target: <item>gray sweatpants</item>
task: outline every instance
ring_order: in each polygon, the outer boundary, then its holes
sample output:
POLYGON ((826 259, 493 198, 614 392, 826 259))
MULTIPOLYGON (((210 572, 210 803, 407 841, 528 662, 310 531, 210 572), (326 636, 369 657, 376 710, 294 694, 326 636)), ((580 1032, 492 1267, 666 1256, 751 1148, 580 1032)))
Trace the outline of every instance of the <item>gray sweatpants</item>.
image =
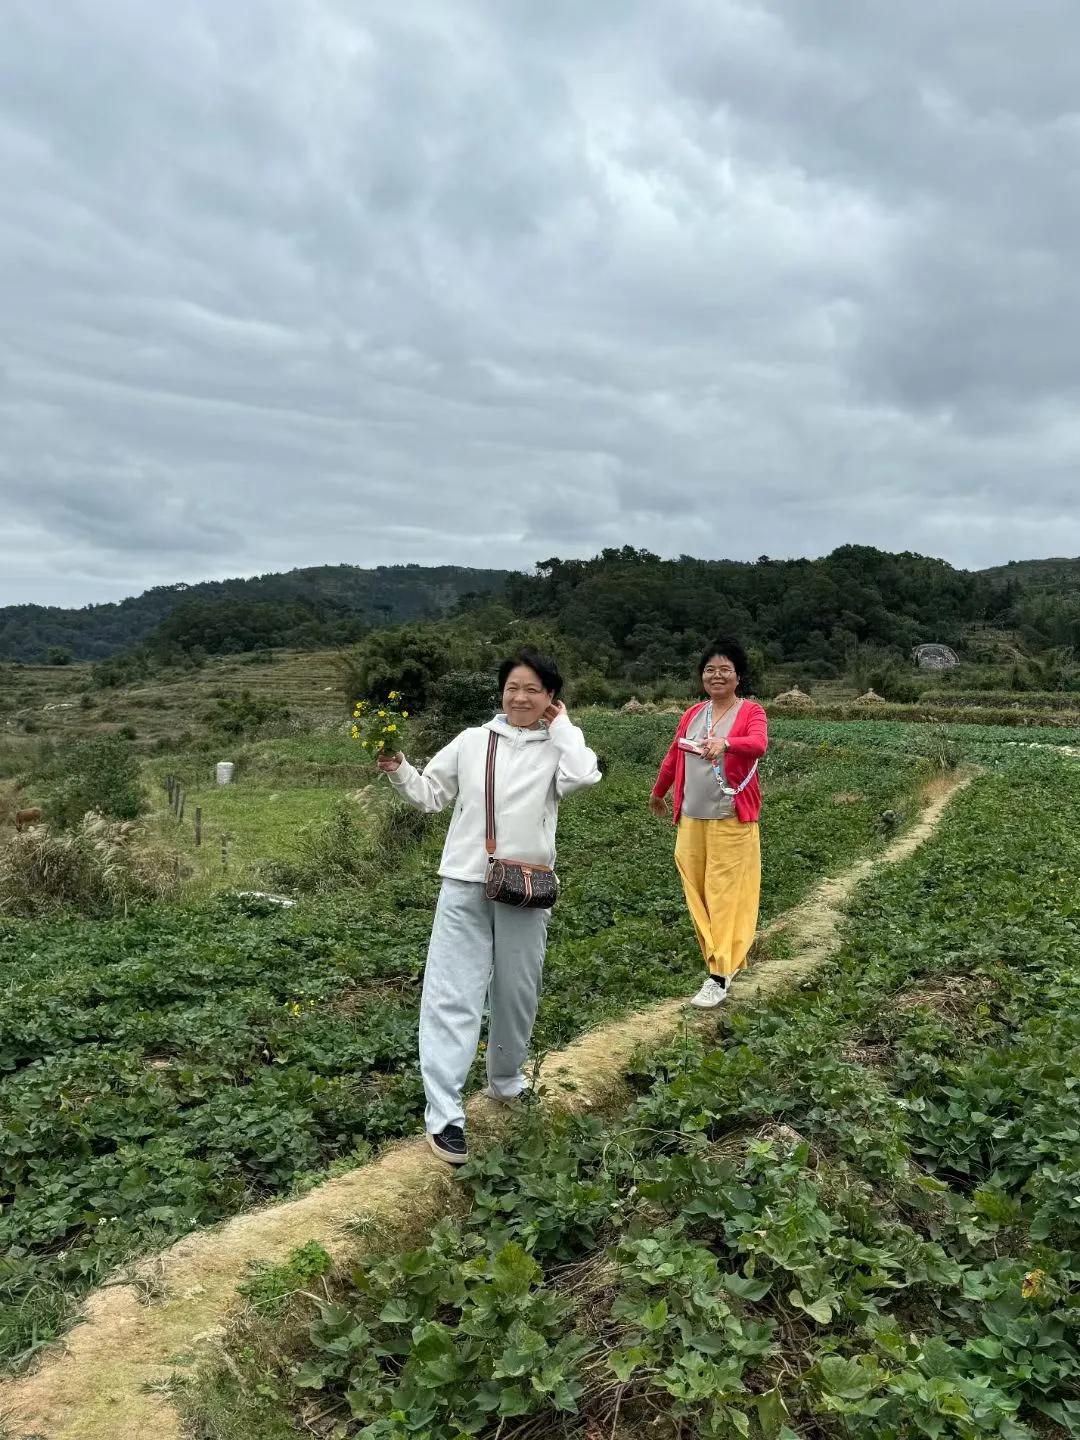
POLYGON ((420 1066, 427 1099, 425 1121, 428 1132, 438 1134, 449 1124, 463 1125, 462 1091, 478 1048, 485 996, 490 1004, 487 1061, 488 1081, 498 1095, 510 1098, 525 1089, 524 1065, 540 995, 549 912, 541 909, 519 909, 487 900, 482 883, 444 879, 438 900, 425 969, 419 1028, 420 1066))

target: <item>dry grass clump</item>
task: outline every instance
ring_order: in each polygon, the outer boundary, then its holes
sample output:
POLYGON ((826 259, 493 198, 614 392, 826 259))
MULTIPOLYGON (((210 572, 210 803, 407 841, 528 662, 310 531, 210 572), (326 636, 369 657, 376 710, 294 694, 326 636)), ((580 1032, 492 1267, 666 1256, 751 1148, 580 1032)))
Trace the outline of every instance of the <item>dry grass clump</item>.
POLYGON ((111 821, 96 812, 88 812, 73 829, 57 833, 42 826, 12 837, 0 850, 0 916, 34 919, 69 911, 97 918, 126 913, 134 904, 167 898, 175 892, 180 879, 176 857, 150 845, 141 827, 131 821, 111 821))

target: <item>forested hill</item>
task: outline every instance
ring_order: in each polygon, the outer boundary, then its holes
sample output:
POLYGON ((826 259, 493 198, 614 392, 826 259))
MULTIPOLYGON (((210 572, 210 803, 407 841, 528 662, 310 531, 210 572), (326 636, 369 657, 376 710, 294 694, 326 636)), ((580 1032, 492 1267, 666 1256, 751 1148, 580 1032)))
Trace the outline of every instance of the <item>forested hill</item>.
POLYGON ((398 623, 446 614, 466 595, 501 595, 506 580, 506 571, 408 565, 364 569, 348 565, 303 568, 249 578, 156 587, 120 602, 69 609, 31 605, 0 606, 0 660, 42 661, 53 650, 68 651, 76 659, 99 660, 141 644, 172 616, 171 629, 202 627, 217 636, 213 651, 255 649, 259 644, 313 646, 346 643, 368 626, 398 623))
POLYGON ((1039 560, 1015 561, 979 572, 996 583, 1014 582, 1030 590, 1047 590, 1063 592, 1080 592, 1080 558, 1053 557, 1039 560))
POLYGON ((632 662, 643 674, 688 657, 715 632, 741 635, 768 659, 835 664, 864 646, 906 651, 924 639, 959 645, 973 630, 990 627, 1011 631, 1035 652, 1051 647, 1080 650, 1080 560, 1023 561, 981 572, 961 571, 938 559, 848 544, 819 559, 698 560, 686 555, 670 561, 631 547, 606 550, 592 559, 543 560, 532 573, 407 565, 366 570, 344 565, 191 585, 158 587, 126 601, 71 610, 30 606, 0 608, 0 660, 103 659, 144 645, 159 655, 228 654, 267 648, 317 648, 352 644, 369 629, 443 617, 498 597, 512 614, 544 626, 587 665, 618 674, 632 662))
POLYGON ((890 553, 864 546, 846 545, 819 559, 774 559, 764 555, 754 562, 696 560, 686 555, 670 562, 631 547, 606 551, 591 560, 547 560, 531 576, 512 572, 506 584, 506 602, 517 615, 542 621, 575 645, 582 659, 610 674, 659 675, 673 662, 685 670, 702 644, 718 633, 738 636, 758 650, 766 663, 792 661, 825 667, 828 674, 868 647, 905 654, 922 641, 938 641, 969 649, 971 635, 1010 632, 1034 652, 1051 648, 1080 649, 1080 592, 1066 582, 1059 591, 1026 584, 1022 566, 1001 576, 958 570, 944 561, 909 553, 890 553))

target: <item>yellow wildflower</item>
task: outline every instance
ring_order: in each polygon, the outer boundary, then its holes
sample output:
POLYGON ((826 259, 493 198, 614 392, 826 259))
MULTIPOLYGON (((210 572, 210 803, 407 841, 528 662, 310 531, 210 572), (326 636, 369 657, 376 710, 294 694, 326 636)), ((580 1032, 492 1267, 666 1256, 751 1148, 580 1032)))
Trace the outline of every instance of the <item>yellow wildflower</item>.
POLYGON ((386 727, 387 733, 396 732, 397 728, 396 724, 391 724, 386 727))
POLYGON ((359 738, 359 731, 357 726, 353 725, 351 728, 351 735, 353 739, 359 738))
POLYGON ((388 698, 391 700, 396 700, 400 698, 399 692, 395 691, 389 692, 388 698))
POLYGON ((1042 1284, 1046 1277, 1046 1272, 1042 1269, 1035 1269, 1024 1276, 1021 1288, 1022 1298, 1029 1299, 1038 1296, 1041 1291, 1042 1284))
POLYGON ((385 718, 387 713, 384 709, 379 709, 378 714, 379 718, 385 718))
POLYGON ((405 710, 404 710, 400 713, 402 714, 402 718, 408 718, 409 711, 405 710))
POLYGON ((368 743, 366 740, 361 742, 361 746, 366 750, 368 747, 368 743))

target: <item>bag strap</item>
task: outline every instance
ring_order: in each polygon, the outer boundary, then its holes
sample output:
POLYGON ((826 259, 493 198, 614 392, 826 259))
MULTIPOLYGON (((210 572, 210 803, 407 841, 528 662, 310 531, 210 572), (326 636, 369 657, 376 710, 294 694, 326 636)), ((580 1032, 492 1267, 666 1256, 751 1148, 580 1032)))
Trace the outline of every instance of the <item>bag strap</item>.
POLYGON ((732 788, 727 785, 722 761, 713 764, 713 769, 717 779, 720 783, 724 794, 730 798, 734 799, 744 791, 753 779, 758 769, 759 762, 756 758, 748 773, 737 787, 732 788))
POLYGON ((496 838, 494 794, 495 760, 499 736, 492 730, 489 734, 485 773, 486 850, 489 858, 494 858, 496 850, 496 838))

